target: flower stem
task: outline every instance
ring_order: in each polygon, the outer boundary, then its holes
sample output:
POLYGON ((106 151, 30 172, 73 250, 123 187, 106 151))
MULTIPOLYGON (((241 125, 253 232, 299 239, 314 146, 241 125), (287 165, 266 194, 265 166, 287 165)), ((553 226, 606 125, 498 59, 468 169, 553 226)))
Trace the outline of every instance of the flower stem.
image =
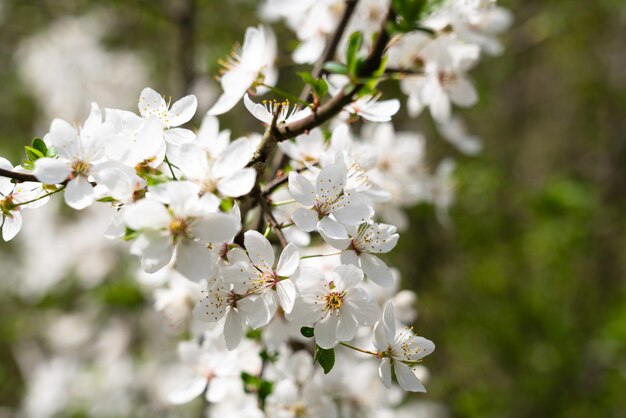
POLYGON ((362 353, 375 356, 379 356, 379 353, 363 349, 356 347, 344 342, 340 342, 340 345, 362 353))
POLYGON ((291 204, 296 203, 296 201, 295 199, 291 199, 289 200, 277 202, 272 202, 271 205, 274 206, 279 206, 291 204))
POLYGON ((301 256, 300 259, 304 259, 320 257, 333 256, 342 254, 342 251, 338 251, 340 252, 333 253, 321 254, 317 255, 313 255, 301 256))
POLYGON ((170 171, 173 178, 173 180, 178 180, 176 176, 173 168, 173 164, 171 164, 167 156, 165 156, 164 160, 168 166, 170 171))
POLYGON ((53 195, 65 189, 67 185, 63 185, 57 189, 53 191, 30 200, 14 204, 17 207, 33 203, 42 199, 53 195))

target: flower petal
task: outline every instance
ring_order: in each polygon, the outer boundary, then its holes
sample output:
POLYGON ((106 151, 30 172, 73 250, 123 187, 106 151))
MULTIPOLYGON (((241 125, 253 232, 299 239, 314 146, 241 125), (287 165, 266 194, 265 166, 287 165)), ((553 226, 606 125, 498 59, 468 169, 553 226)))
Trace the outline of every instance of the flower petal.
POLYGON ((327 349, 334 348, 338 344, 337 335, 337 330, 338 320, 337 316, 331 314, 316 323, 314 327, 314 331, 315 343, 322 348, 327 349))
POLYGON ((165 110, 167 106, 165 101, 163 97, 157 92, 151 88, 147 87, 142 90, 139 97, 138 108, 140 113, 143 118, 147 118, 160 112, 165 110))
POLYGON ((228 176, 223 178, 217 183, 217 188, 221 195, 232 197, 239 197, 249 193, 253 187, 256 179, 256 171, 252 168, 244 168, 234 172, 228 176))
POLYGON ((279 259, 276 271, 279 276, 286 277, 291 276, 295 272, 299 265, 300 255, 298 247, 294 243, 289 243, 282 252, 279 259))
POLYGON ((191 142, 195 139, 195 134, 190 130, 182 128, 172 128, 164 131, 164 137, 165 141, 173 145, 182 145, 191 142))
POLYGON ((185 239, 177 246, 175 269, 184 276, 189 279, 195 281, 205 280, 212 277, 215 273, 217 266, 217 261, 214 255, 207 248, 205 244, 185 239))
POLYGON ((161 203, 148 199, 143 199, 125 208, 124 215, 124 221, 128 227, 134 230, 154 229, 154 230, 168 227, 171 220, 171 218, 166 208, 161 203))
POLYGON ((376 284, 383 287, 391 287, 394 281, 391 269, 379 258, 371 254, 364 253, 360 255, 361 267, 367 278, 376 284))
POLYGON ((244 233, 244 244, 250 258, 254 265, 263 271, 268 272, 273 271, 273 269, 275 258, 274 251, 269 241, 263 235, 256 231, 251 230, 244 233))
POLYGON ((277 295, 279 302, 285 313, 289 314, 292 310, 295 302, 296 294, 296 290, 295 286, 291 280, 280 280, 276 286, 277 295))
POLYGON ((76 210, 81 210, 91 205, 95 199, 95 194, 94 187, 82 176, 78 176, 69 182, 65 190, 64 196, 66 204, 76 210))
POLYGON ((195 95, 189 95, 180 99, 174 103, 168 113, 169 119, 168 125, 174 127, 179 126, 191 120, 195 114, 197 107, 197 99, 195 95))
POLYGON ((33 174, 42 182, 48 184, 57 184, 61 183, 67 179, 71 172, 71 168, 68 162, 63 160, 50 158, 41 158, 35 161, 34 171, 33 174))
POLYGON ((202 218, 195 220, 192 225, 192 231, 197 238, 207 243, 216 243, 231 242, 240 229, 240 225, 231 215, 220 213, 213 214, 209 214, 202 218))
POLYGON ((401 388, 407 391, 414 392, 426 392, 426 390, 411 368, 405 364, 398 361, 394 361, 393 364, 396 377, 401 388))
POLYGON ((231 351, 238 347, 243 337, 244 333, 244 325, 239 314, 236 309, 230 309, 226 317, 224 325, 224 337, 227 349, 231 351))
POLYGON ((318 216, 317 212, 312 210, 303 208, 298 208, 292 215, 292 219, 298 228, 305 232, 311 232, 315 230, 318 223, 318 216))
POLYGON ((387 357, 382 359, 379 368, 379 376, 386 388, 391 388, 392 383, 391 376, 391 359, 387 357))
POLYGON ((315 202, 315 190, 312 183, 303 176, 293 171, 289 173, 289 181, 288 185, 289 191, 291 195, 294 199, 300 203, 305 206, 313 206, 315 202))
POLYGON ((202 394, 206 388, 208 381, 206 377, 198 376, 183 382, 185 383, 179 388, 170 392, 167 396, 167 400, 174 405, 181 405, 190 402, 202 394))
POLYGON ((17 235, 21 229, 22 225, 22 215, 16 211, 11 211, 11 217, 7 216, 3 216, 4 220, 2 226, 2 236, 5 241, 9 241, 13 239, 17 235))

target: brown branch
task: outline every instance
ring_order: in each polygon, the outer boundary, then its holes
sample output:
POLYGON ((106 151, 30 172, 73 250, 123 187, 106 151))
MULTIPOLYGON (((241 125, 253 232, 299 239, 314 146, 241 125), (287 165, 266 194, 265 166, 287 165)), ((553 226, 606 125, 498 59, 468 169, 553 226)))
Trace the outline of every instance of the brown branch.
MULTIPOLYGON (((277 127, 280 134, 278 141, 286 140, 307 132, 319 126, 333 117, 341 111, 347 104, 351 103, 364 85, 362 84, 357 84, 348 92, 342 91, 307 117, 289 124, 277 127)), ((390 40, 390 35, 386 28, 388 22, 395 20, 395 14, 391 5, 387 14, 382 23, 381 29, 378 37, 363 65, 359 74, 360 77, 365 78, 369 77, 380 67, 385 51, 390 40)))
POLYGON ((23 173, 15 172, 10 170, 2 169, 0 167, 0 177, 4 177, 13 179, 17 182, 40 182, 34 175, 23 173))
POLYGON ((288 243, 282 231, 281 226, 277 221, 272 212, 272 210, 265 197, 266 196, 261 196, 259 200, 259 204, 262 212, 264 215, 267 222, 271 227, 276 235, 282 248, 286 247, 288 243))
MULTIPOLYGON (((324 64, 334 58, 341 39, 354 12, 358 3, 358 0, 346 0, 343 14, 337 27, 319 60, 316 63, 311 73, 314 78, 318 78, 322 73, 324 64)), ((300 95, 300 99, 307 102, 310 102, 311 86, 306 83, 300 95)))

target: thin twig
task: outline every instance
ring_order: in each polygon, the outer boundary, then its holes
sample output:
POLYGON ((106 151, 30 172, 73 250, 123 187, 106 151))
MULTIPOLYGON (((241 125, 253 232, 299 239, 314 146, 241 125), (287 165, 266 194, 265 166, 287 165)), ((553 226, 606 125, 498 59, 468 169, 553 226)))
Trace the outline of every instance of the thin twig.
POLYGON ((277 221, 272 212, 272 209, 269 205, 265 197, 262 196, 259 201, 260 206, 263 213, 267 222, 272 228, 277 237, 282 248, 286 247, 288 243, 281 229, 280 225, 277 221))
MULTIPOLYGON (((311 73, 314 78, 318 78, 322 73, 324 64, 333 59, 335 55, 340 42, 359 1, 357 0, 346 0, 343 14, 338 25, 328 43, 322 55, 315 65, 311 73)), ((300 95, 301 99, 307 102, 310 102, 311 86, 306 84, 300 95)))

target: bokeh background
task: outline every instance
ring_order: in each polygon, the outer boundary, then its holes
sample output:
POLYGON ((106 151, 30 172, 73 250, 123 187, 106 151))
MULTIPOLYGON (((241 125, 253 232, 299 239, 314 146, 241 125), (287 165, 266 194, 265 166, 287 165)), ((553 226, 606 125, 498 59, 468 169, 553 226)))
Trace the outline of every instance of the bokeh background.
MULTIPOLYGON (((394 122, 403 129, 416 129, 427 134, 429 158, 434 162, 452 154, 457 161, 457 192, 449 226, 442 226, 429 205, 411 210, 411 225, 391 259, 402 273, 404 285, 419 292, 417 331, 437 342, 437 350, 426 362, 431 374, 426 398, 444 406, 449 417, 499 418, 504 417, 623 417, 626 409, 626 5, 622 0, 501 0, 515 15, 514 27, 502 38, 507 50, 502 56, 484 59, 472 73, 482 97, 478 106, 463 112, 471 131, 483 138, 484 151, 476 157, 463 156, 438 137, 427 114, 414 121, 401 114, 394 122)), ((199 96, 201 112, 206 110, 219 91, 212 77, 218 72, 217 58, 226 57, 247 26, 257 24, 257 2, 249 0, 198 0, 192 9, 187 1, 143 0, 0 0, 0 153, 18 163, 22 147, 33 137, 45 134, 53 116, 80 121, 88 112, 91 99, 105 106, 134 107, 140 90, 147 85, 176 97, 191 91, 199 96)), ((52 204, 44 214, 26 217, 24 230, 12 243, 0 245, 0 417, 13 417, 16 410, 38 411, 66 381, 45 377, 46 371, 76 367, 71 358, 96 358, 88 367, 102 369, 97 379, 85 381, 93 391, 106 392, 118 403, 130 393, 129 405, 137 404, 145 394, 133 392, 128 372, 108 367, 121 359, 131 366, 146 358, 172 355, 177 331, 163 332, 146 291, 153 283, 136 279, 136 260, 121 257, 123 245, 109 243, 101 236, 108 220, 95 210, 79 216, 52 204), (31 366, 56 349, 66 353, 61 360, 33 374, 31 366), (78 350, 82 338, 99 342, 91 353, 78 350), (162 353, 149 353, 155 341, 162 341, 162 353), (39 398, 25 389, 39 384, 39 398)), ((288 54, 294 38, 280 23, 275 27, 281 47, 281 88, 297 92, 301 88, 288 54)), ((237 134, 255 130, 257 125, 241 108, 220 120, 237 134)), ((104 401, 102 416, 131 417, 150 412, 129 407, 108 411, 104 401)), ((86 403, 72 408, 73 418, 92 416, 86 403)), ((152 378, 150 366, 143 368, 142 380, 152 378)))

